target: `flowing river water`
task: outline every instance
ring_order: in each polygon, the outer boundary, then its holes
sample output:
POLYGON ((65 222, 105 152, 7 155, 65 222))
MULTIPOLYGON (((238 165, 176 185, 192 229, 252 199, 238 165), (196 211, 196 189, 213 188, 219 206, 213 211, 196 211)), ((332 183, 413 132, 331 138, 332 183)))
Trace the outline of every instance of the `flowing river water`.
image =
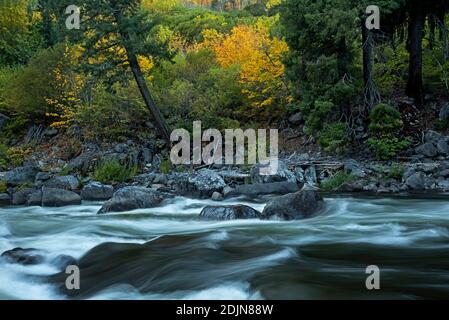
MULTIPOLYGON (((201 221, 198 216, 204 206, 217 203, 207 201, 179 198, 164 207, 117 214, 96 215, 101 203, 87 203, 82 206, 55 208, 24 207, 0 208, 0 253, 16 247, 41 249, 46 259, 42 264, 31 266, 12 264, 0 259, 0 299, 70 299, 52 279, 62 270, 52 263, 59 254, 69 255, 81 261, 81 293, 74 298, 89 299, 340 299, 347 298, 370 299, 398 299, 449 298, 449 201, 447 196, 382 198, 372 197, 330 196, 326 198, 326 210, 318 216, 307 220, 284 222, 251 220, 229 221, 201 221), (380 290, 366 290, 366 267, 375 264, 380 268, 380 290)), ((265 202, 225 201, 225 204, 243 203, 262 211, 265 202)))

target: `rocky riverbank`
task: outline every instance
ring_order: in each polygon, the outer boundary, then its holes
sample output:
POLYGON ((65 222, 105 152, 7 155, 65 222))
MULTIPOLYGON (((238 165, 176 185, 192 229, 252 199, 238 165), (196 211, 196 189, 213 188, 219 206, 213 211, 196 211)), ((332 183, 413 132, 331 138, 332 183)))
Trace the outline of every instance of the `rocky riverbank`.
POLYGON ((270 176, 259 175, 259 165, 247 167, 216 165, 200 168, 180 167, 174 172, 162 173, 161 157, 146 147, 138 149, 130 143, 118 145, 111 150, 103 151, 87 146, 81 154, 66 162, 63 168, 47 170, 49 160, 43 157, 38 160, 31 158, 24 166, 0 173, 0 184, 4 185, 0 197, 0 205, 56 206, 77 205, 84 201, 107 201, 100 213, 129 210, 156 206, 175 196, 183 196, 195 198, 210 198, 218 203, 224 199, 235 197, 255 198, 266 195, 283 195, 298 192, 305 184, 326 192, 362 192, 382 194, 389 194, 409 192, 449 192, 449 138, 433 131, 427 131, 423 136, 423 143, 409 152, 408 157, 396 161, 384 162, 365 159, 356 159, 325 157, 318 154, 302 154, 282 155, 277 174, 270 176), (144 167, 144 172, 135 176, 127 182, 113 185, 103 184, 92 179, 87 172, 103 159, 116 159, 126 164, 140 165, 144 167))

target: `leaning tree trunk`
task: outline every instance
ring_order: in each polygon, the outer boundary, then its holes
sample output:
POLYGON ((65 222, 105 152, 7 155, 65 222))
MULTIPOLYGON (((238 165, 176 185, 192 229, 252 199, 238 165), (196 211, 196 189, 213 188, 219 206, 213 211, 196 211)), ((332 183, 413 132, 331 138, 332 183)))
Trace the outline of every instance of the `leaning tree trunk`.
POLYGON ((425 15, 422 5, 419 0, 412 5, 410 10, 409 33, 409 38, 408 49, 410 54, 409 63, 409 74, 406 92, 407 95, 414 98, 418 106, 422 106, 424 102, 422 70, 423 64, 422 41, 424 35, 425 15))
POLYGON ((170 145, 170 134, 168 128, 162 115, 157 107, 155 102, 151 95, 142 72, 136 56, 127 50, 128 54, 128 60, 141 94, 145 102, 147 107, 155 120, 156 124, 160 131, 164 140, 170 145))
POLYGON ((156 124, 162 136, 169 146, 171 144, 169 131, 165 121, 154 100, 149 90, 144 76, 142 72, 135 52, 130 44, 131 37, 129 33, 124 29, 121 26, 122 21, 121 16, 121 12, 117 8, 117 4, 115 0, 111 2, 112 7, 116 9, 114 13, 115 19, 118 25, 119 32, 124 41, 124 46, 130 66, 141 94, 148 109, 153 117, 156 124))

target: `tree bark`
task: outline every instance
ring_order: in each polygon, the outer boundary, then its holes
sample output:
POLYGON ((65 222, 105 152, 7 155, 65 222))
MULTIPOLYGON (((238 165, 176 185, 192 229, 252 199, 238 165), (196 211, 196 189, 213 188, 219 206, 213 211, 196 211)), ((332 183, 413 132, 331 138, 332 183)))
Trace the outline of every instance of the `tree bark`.
POLYGON ((410 8, 409 35, 409 39, 408 48, 410 56, 409 61, 409 74, 406 92, 407 95, 414 98, 418 106, 422 106, 424 102, 422 70, 423 59, 422 54, 422 41, 424 34, 425 16, 424 9, 420 0, 413 2, 410 8))
POLYGON ((131 37, 129 33, 122 28, 122 19, 120 10, 117 9, 117 4, 115 0, 110 3, 115 10, 114 14, 116 21, 118 25, 119 32, 124 41, 123 45, 126 52, 129 63, 140 92, 148 109, 153 117, 156 124, 162 136, 169 146, 171 144, 169 131, 165 121, 154 100, 149 90, 144 76, 142 72, 136 55, 133 49, 130 44, 131 37))
POLYGON ((155 102, 151 95, 142 72, 136 56, 132 54, 131 55, 127 49, 129 63, 142 96, 160 131, 164 140, 166 140, 167 144, 170 145, 170 134, 168 128, 162 115, 157 107, 155 102))
POLYGON ((372 109, 374 106, 380 102, 379 94, 375 88, 373 70, 374 57, 373 50, 373 40, 371 31, 366 28, 365 23, 365 19, 362 19, 362 41, 363 63, 363 72, 365 88, 365 103, 368 109, 372 109))

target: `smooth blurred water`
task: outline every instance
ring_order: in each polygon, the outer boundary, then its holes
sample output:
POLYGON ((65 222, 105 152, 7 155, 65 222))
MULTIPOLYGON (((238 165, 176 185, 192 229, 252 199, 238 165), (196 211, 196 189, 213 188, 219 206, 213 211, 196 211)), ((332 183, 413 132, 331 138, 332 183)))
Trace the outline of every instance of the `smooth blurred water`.
MULTIPOLYGON (((275 222, 254 220, 226 221, 200 221, 198 215, 204 206, 214 202, 178 198, 166 207, 116 214, 96 215, 101 203, 91 203, 80 206, 60 208, 40 208, 36 207, 0 208, 0 253, 16 247, 42 249, 47 259, 45 263, 37 266, 21 266, 0 260, 0 299, 66 299, 56 287, 43 279, 60 271, 50 261, 61 253, 79 259, 96 246, 106 242, 138 244, 150 243, 140 249, 139 257, 151 251, 143 264, 125 256, 121 268, 109 270, 107 286, 89 288, 93 293, 87 298, 96 299, 340 299, 344 298, 381 299, 449 298, 449 198, 443 196, 434 198, 369 198, 335 197, 326 199, 326 212, 309 220, 286 222, 275 222), (365 288, 366 268, 370 265, 377 265, 381 270, 381 290, 371 292, 365 288), (144 268, 144 278, 125 280, 142 274, 144 268)), ((225 204, 244 203, 262 211, 265 203, 250 203, 233 200, 225 204)), ((100 279, 105 275, 89 275, 100 279)))

